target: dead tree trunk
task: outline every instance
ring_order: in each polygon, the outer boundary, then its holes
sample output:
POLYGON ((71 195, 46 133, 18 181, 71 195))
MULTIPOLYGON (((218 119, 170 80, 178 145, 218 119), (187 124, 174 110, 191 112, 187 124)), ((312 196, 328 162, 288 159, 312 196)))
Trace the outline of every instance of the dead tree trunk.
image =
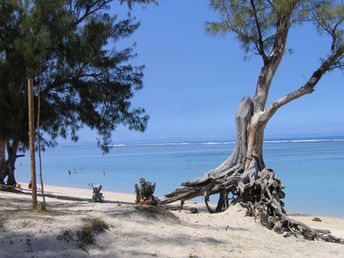
POLYGON ((245 97, 241 102, 239 110, 236 115, 236 123, 237 129, 236 144, 232 154, 228 159, 216 168, 208 172, 201 177, 189 182, 181 183, 183 184, 173 192, 167 195, 159 204, 166 204, 177 201, 182 201, 199 196, 204 196, 205 203, 210 213, 225 211, 230 204, 239 203, 247 209, 247 214, 256 218, 266 227, 280 233, 288 235, 300 235, 307 239, 321 239, 327 241, 344 243, 342 239, 332 236, 329 231, 322 231, 313 229, 301 223, 291 220, 286 214, 282 200, 285 196, 282 183, 272 170, 266 168, 263 158, 263 150, 264 130, 266 125, 270 118, 265 112, 258 111, 254 111, 254 103, 249 97, 245 97), (219 194, 219 199, 215 211, 208 205, 209 195, 219 194), (231 202, 229 202, 229 196, 231 196, 231 202))
POLYGON ((233 152, 227 160, 214 169, 208 172, 201 177, 194 180, 194 181, 182 183, 181 187, 177 188, 173 193, 166 195, 166 199, 162 200, 162 204, 170 203, 180 200, 185 200, 200 196, 205 196, 205 201, 210 212, 219 212, 225 210, 228 206, 228 195, 237 193, 236 192, 239 182, 254 181, 257 175, 259 169, 258 165, 263 163, 259 156, 254 156, 250 158, 247 158, 247 153, 252 151, 248 149, 249 138, 253 140, 252 136, 248 134, 247 130, 250 129, 250 123, 253 116, 253 102, 249 97, 245 97, 241 102, 239 110, 236 116, 236 123, 237 129, 236 144, 233 152), (208 203, 209 196, 214 194, 219 194, 220 196, 216 210, 214 211, 209 208, 208 203))

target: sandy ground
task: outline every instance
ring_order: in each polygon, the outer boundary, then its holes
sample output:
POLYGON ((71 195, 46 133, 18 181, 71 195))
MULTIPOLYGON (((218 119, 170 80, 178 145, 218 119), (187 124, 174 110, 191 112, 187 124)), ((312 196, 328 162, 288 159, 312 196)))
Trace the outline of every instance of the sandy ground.
MULTIPOLYGON (((309 241, 293 237, 285 238, 263 227, 251 218, 244 216, 245 212, 239 207, 232 207, 222 214, 209 214, 198 204, 190 202, 186 206, 199 206, 201 212, 197 214, 191 214, 189 210, 179 211, 173 211, 172 215, 166 212, 156 213, 150 213, 136 208, 133 204, 134 196, 127 194, 104 192, 106 203, 90 203, 91 191, 87 189, 80 189, 51 186, 46 186, 47 198, 49 213, 33 213, 29 211, 31 198, 29 191, 24 188, 23 194, 0 192, 0 257, 139 257, 289 257, 344 257, 344 245, 314 241, 309 241), (77 236, 83 226, 92 218, 101 218, 109 225, 109 229, 102 233, 96 234, 94 243, 81 248, 77 236)), ((301 216, 293 217, 312 226, 318 228, 330 229, 334 235, 344 238, 344 219, 321 217, 322 222, 312 222, 313 217, 301 216)))

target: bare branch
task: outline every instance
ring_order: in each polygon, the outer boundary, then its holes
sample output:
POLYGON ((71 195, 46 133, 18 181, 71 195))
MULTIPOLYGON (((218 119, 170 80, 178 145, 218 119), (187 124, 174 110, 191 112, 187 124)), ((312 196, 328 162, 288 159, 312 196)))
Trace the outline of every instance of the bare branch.
POLYGON ((344 17, 340 18, 342 19, 338 19, 340 20, 336 23, 331 32, 332 40, 331 50, 334 51, 336 46, 337 40, 337 36, 336 31, 338 26, 344 21, 344 17))
POLYGON ((332 30, 325 26, 317 16, 316 14, 313 14, 313 17, 321 28, 326 32, 332 37, 331 51, 334 51, 335 49, 337 38, 336 34, 336 30, 337 26, 342 22, 340 20, 332 30))

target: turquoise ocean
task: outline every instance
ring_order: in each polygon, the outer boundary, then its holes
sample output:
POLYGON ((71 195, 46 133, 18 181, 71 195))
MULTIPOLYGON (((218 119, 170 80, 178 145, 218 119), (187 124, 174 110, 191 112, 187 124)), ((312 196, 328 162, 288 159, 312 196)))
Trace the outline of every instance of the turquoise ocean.
MULTIPOLYGON (((234 146, 234 142, 226 141, 200 141, 196 142, 172 142, 156 143, 122 144, 114 145, 109 154, 103 155, 100 149, 95 145, 79 144, 55 147, 42 153, 44 180, 46 184, 74 187, 88 188, 88 183, 103 184, 103 191, 134 193, 134 185, 142 177, 149 181, 156 183, 156 195, 160 197, 174 190, 180 183, 197 177, 218 165, 228 157, 234 146)), ((268 167, 273 169, 281 179, 285 187, 286 196, 285 200, 287 211, 306 214, 323 215, 338 217, 344 217, 344 138, 320 138, 318 139, 296 139, 266 140, 264 147, 265 162, 268 167)), ((28 182, 30 177, 29 164, 29 154, 26 152, 26 157, 17 159, 16 168, 16 179, 20 182, 28 182)))

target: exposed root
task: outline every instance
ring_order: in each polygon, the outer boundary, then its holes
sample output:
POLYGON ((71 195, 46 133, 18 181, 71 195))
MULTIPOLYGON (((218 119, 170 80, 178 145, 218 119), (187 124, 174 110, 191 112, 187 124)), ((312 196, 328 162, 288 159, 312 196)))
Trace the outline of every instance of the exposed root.
POLYGON ((244 185, 243 191, 239 190, 240 191, 234 201, 234 202, 238 202, 247 209, 247 214, 256 218, 266 227, 278 233, 284 234, 286 236, 290 235, 299 236, 309 240, 323 240, 329 242, 341 243, 344 244, 344 239, 333 236, 329 230, 322 230, 314 229, 300 222, 294 220, 288 217, 284 208, 284 204, 282 200, 285 196, 283 189, 284 188, 279 179, 271 169, 265 169, 259 172, 258 176, 253 185, 247 184, 244 185))
POLYGON ((329 231, 319 230, 313 229, 304 224, 288 218, 284 209, 284 204, 282 200, 285 196, 281 182, 272 170, 266 169, 263 160, 261 147, 263 142, 264 123, 259 124, 259 114, 254 117, 253 106, 253 102, 248 96, 241 100, 239 110, 236 115, 236 120, 237 134, 235 147, 230 157, 217 167, 191 182, 185 182, 173 192, 167 195, 159 204, 164 204, 191 199, 200 196, 204 196, 206 207, 210 213, 225 211, 231 203, 239 203, 247 209, 247 215, 253 216, 258 220, 266 227, 286 236, 291 235, 300 236, 312 240, 319 239, 330 242, 344 243, 343 239, 337 238, 331 235, 329 231), (219 194, 220 197, 216 208, 212 209, 208 204, 210 195, 219 194), (255 151, 252 150, 255 145, 255 151))
POLYGON ((207 209, 211 213, 215 213, 224 211, 232 204, 239 203, 247 209, 247 215, 255 217, 265 227, 285 236, 300 236, 309 240, 320 240, 344 244, 344 239, 333 236, 329 230, 322 230, 314 229, 300 222, 294 220, 288 217, 284 208, 284 202, 281 200, 285 198, 284 187, 279 179, 271 169, 258 170, 257 162, 253 159, 249 168, 243 171, 243 166, 235 166, 236 169, 224 175, 212 173, 208 174, 208 178, 202 177, 192 182, 183 183, 175 192, 166 195, 166 199, 162 200, 160 204, 170 203, 179 200, 183 200, 190 199, 197 196, 204 196, 207 209), (217 206, 214 210, 209 205, 209 195, 220 194, 217 206), (215 178, 214 175, 222 175, 215 178), (230 201, 229 196, 233 196, 230 201))

